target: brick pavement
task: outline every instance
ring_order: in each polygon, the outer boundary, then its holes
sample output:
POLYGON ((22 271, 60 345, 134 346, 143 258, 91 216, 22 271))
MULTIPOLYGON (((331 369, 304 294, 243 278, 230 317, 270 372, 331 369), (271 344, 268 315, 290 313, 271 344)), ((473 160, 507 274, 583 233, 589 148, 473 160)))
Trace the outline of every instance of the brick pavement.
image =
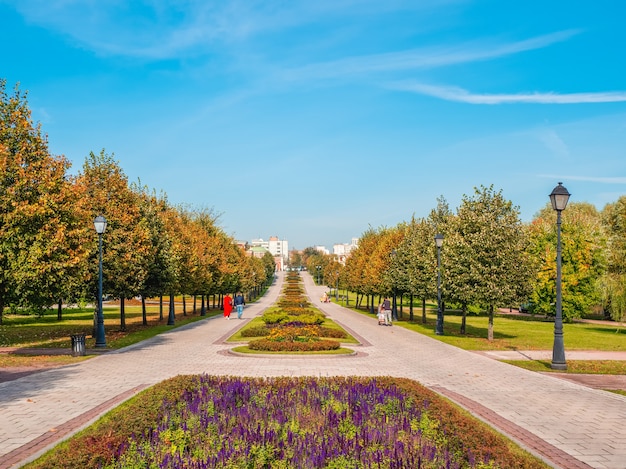
MULTIPOLYGON (((530 372, 481 355, 461 350, 399 327, 380 328, 375 319, 332 304, 320 304, 317 300, 325 288, 314 286, 309 275, 304 273, 305 286, 313 301, 331 317, 354 332, 362 341, 355 355, 342 357, 244 356, 228 352, 231 346, 223 340, 246 322, 218 317, 188 325, 127 348, 95 357, 82 363, 48 370, 0 384, 0 468, 17 468, 63 438, 72 434, 106 411, 145 387, 179 374, 207 373, 234 376, 335 376, 339 375, 378 376, 387 375, 414 379, 458 403, 555 467, 572 468, 625 469, 626 462, 626 397, 587 387, 551 376, 530 372)), ((245 317, 259 314, 277 298, 282 280, 280 275, 269 293, 257 303, 246 306, 245 317)))

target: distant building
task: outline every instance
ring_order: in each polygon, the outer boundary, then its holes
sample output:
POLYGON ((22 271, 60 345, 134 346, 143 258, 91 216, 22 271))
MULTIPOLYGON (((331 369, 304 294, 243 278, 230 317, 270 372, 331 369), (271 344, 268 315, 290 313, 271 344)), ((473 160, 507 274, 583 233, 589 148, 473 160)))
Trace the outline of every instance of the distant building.
POLYGON ((277 269, 282 271, 288 262, 289 253, 287 240, 281 240, 275 236, 271 236, 267 242, 260 238, 252 240, 250 244, 251 249, 261 248, 273 255, 276 263, 277 269))
POLYGON ((272 236, 269 240, 269 246, 268 248, 271 254, 275 256, 280 256, 283 260, 287 261, 289 253, 288 246, 288 240, 280 240, 277 236, 272 236))
POLYGON ((337 260, 343 264, 353 249, 357 249, 359 238, 353 238, 349 244, 346 243, 342 244, 333 244, 333 254, 337 256, 337 260))
POLYGON ((263 258, 267 252, 269 252, 270 251, 266 248, 262 246, 252 246, 248 251, 251 255, 252 257, 259 258, 263 258))
POLYGON ((328 249, 324 246, 318 245, 319 246, 315 246, 315 250, 321 253, 326 255, 330 254, 328 249))

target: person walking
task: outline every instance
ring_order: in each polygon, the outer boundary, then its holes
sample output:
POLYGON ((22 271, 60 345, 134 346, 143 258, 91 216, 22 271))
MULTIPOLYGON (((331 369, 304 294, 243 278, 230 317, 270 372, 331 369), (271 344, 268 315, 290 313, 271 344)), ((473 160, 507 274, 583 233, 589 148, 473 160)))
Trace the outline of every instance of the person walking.
POLYGON ((234 299, 234 303, 236 310, 238 319, 242 319, 242 316, 245 303, 245 300, 241 292, 238 292, 235 297, 234 299))
POLYGON ((393 325, 392 324, 392 316, 391 305, 388 297, 385 297, 380 307, 384 314, 384 325, 389 326, 393 325))
POLYGON ((233 307, 233 301, 230 295, 228 293, 224 296, 223 301, 223 307, 224 315, 225 319, 229 320, 233 307))

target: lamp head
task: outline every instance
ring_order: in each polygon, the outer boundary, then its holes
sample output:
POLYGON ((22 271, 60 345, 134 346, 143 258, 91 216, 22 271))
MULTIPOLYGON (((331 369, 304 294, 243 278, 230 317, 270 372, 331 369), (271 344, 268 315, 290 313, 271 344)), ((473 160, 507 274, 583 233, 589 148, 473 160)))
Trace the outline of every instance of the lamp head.
POLYGON ((94 219, 94 225, 96 232, 100 235, 104 233, 106 229, 107 225, 107 221, 101 214, 94 219))
POLYGON ((443 244, 443 240, 444 238, 443 234, 439 233, 435 235, 434 240, 435 238, 435 243, 437 248, 441 248, 443 244))
POLYGON ((571 194, 567 190, 560 181, 557 186, 553 190, 549 196, 552 204, 552 208, 557 211, 561 211, 565 209, 567 205, 569 198, 571 194))

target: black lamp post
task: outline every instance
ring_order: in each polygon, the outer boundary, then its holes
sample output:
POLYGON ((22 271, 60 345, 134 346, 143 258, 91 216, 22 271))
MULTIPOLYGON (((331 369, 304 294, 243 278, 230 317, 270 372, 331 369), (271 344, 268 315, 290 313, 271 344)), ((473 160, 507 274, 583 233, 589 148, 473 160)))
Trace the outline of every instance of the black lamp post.
POLYGON ((102 300, 103 296, 102 287, 103 279, 102 256, 102 238, 107 226, 107 221, 101 214, 94 219, 94 226, 99 238, 99 269, 98 292, 98 303, 95 347, 106 347, 106 342, 104 324, 103 309, 102 300))
POLYGON ((561 265, 561 212, 566 208, 570 194, 560 181, 549 196, 551 201, 552 207, 557 213, 557 241, 556 274, 556 311, 554 331, 553 355, 552 357, 551 368, 557 370, 566 370, 567 366, 565 358, 563 335, 562 310, 561 265))
POLYGON ((435 331, 436 335, 443 335, 444 333, 443 324, 444 326, 444 321, 442 308, 441 293, 441 268, 440 255, 444 237, 442 234, 438 233, 434 237, 437 250, 437 316, 436 329, 435 331))
POLYGON ((338 298, 339 280, 339 271, 336 271, 336 287, 335 296, 336 302, 338 302, 338 298))
POLYGON ((320 276, 321 266, 319 265, 316 266, 317 274, 317 283, 319 286, 320 282, 320 276))

